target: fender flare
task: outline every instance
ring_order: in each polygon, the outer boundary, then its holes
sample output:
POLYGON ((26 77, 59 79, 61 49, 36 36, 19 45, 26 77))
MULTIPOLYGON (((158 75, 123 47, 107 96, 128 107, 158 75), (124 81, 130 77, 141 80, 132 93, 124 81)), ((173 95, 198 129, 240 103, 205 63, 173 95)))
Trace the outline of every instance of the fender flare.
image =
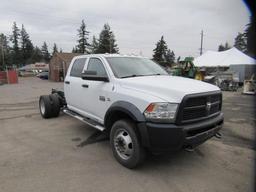
POLYGON ((129 102, 123 101, 117 101, 112 104, 107 111, 104 120, 104 124, 106 123, 108 119, 111 115, 112 113, 116 111, 120 111, 125 113, 131 117, 134 121, 139 122, 145 122, 145 118, 141 111, 133 104, 129 102))
POLYGON ((146 147, 150 146, 149 143, 148 131, 145 123, 146 121, 146 120, 143 114, 134 104, 124 101, 116 101, 118 102, 114 102, 107 111, 104 120, 104 124, 107 129, 110 128, 109 123, 109 117, 111 120, 111 115, 117 111, 120 111, 126 114, 132 118, 137 124, 138 130, 139 131, 142 143, 142 145, 146 147))

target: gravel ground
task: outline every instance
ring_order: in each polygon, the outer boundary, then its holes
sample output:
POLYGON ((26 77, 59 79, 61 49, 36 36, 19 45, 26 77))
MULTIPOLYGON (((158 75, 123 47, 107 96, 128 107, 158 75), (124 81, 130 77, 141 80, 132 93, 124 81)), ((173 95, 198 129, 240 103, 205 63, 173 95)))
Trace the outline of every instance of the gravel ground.
POLYGON ((213 138, 197 148, 194 152, 181 151, 174 154, 159 156, 150 156, 142 166, 135 170, 126 169, 117 163, 112 156, 109 142, 101 137, 97 131, 72 118, 62 114, 57 118, 46 120, 42 119, 38 111, 38 97, 43 94, 48 94, 52 88, 62 88, 62 83, 55 83, 35 78, 19 78, 19 84, 0 86, 0 191, 7 192, 15 191, 26 192, 35 191, 39 192, 64 191, 123 191, 173 191, 178 192, 193 191, 197 192, 210 191, 253 191, 254 174, 255 148, 253 144, 255 133, 255 118, 253 101, 256 100, 254 96, 243 95, 239 92, 224 92, 223 110, 225 114, 225 123, 222 130, 223 136, 221 140, 213 138))

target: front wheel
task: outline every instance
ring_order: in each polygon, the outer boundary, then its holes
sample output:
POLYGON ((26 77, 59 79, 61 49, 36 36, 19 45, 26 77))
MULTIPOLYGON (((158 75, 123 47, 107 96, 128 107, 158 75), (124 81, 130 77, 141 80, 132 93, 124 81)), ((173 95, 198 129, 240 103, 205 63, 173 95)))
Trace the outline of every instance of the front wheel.
POLYGON ((134 168, 143 162, 145 158, 145 151, 140 142, 138 138, 138 134, 136 132, 136 126, 132 121, 128 120, 120 120, 116 122, 113 124, 110 134, 110 142, 113 153, 114 156, 119 163, 126 167, 131 169, 134 168))

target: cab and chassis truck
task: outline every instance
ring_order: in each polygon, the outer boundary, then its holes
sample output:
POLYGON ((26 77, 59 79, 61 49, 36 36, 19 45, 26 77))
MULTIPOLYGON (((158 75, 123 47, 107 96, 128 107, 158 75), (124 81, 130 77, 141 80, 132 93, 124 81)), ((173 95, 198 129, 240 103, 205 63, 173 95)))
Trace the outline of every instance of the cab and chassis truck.
POLYGON ((41 95, 39 101, 39 106, 40 112, 43 118, 50 118, 59 116, 60 111, 78 119, 100 131, 104 131, 110 137, 110 144, 114 157, 119 163, 128 168, 133 168, 142 163, 148 151, 155 153, 159 153, 173 151, 177 151, 183 149, 192 149, 214 136, 220 136, 219 130, 221 129, 224 119, 222 111, 222 94, 219 88, 210 84, 196 80, 180 77, 170 76, 162 67, 151 60, 143 57, 108 54, 95 54, 93 55, 85 55, 74 57, 67 71, 64 83, 64 92, 53 89, 51 95, 41 95))

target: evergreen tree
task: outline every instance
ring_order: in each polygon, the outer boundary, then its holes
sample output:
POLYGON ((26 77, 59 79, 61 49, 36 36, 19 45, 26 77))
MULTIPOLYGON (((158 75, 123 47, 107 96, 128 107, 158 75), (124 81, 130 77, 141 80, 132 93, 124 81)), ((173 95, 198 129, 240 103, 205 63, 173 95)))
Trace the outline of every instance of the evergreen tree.
POLYGON ((33 51, 33 53, 30 59, 29 60, 31 63, 40 62, 43 60, 44 60, 43 54, 42 53, 40 49, 41 48, 39 48, 36 46, 33 51))
POLYGON ((225 47, 221 44, 220 46, 219 44, 218 51, 220 52, 225 50, 225 47))
POLYGON ((56 43, 54 43, 53 48, 52 56, 53 55, 56 53, 58 53, 58 49, 56 43))
POLYGON ((223 44, 219 45, 218 50, 219 52, 227 50, 231 48, 227 42, 226 41, 225 45, 221 45, 223 44))
POLYGON ((175 62, 175 56, 174 52, 169 49, 168 49, 165 57, 166 59, 167 64, 171 65, 172 64, 175 62))
POLYGON ((256 40, 255 37, 256 39, 256 19, 255 15, 252 15, 250 18, 250 22, 247 26, 246 31, 245 29, 245 34, 247 41, 247 51, 249 55, 255 58, 256 58, 256 48, 255 44, 256 40))
POLYGON ((22 23, 22 28, 20 33, 21 49, 21 60, 22 64, 27 64, 29 59, 29 57, 30 59, 33 53, 33 45, 30 39, 28 34, 25 29, 24 25, 22 23))
POLYGON ((160 64, 165 65, 166 61, 166 55, 168 48, 163 36, 162 36, 160 40, 156 43, 156 48, 152 51, 154 52, 153 55, 153 60, 159 63, 160 64))
POLYGON ((77 47, 73 47, 72 49, 72 53, 78 53, 77 47))
POLYGON ((9 65, 11 64, 10 57, 10 48, 8 44, 9 43, 8 40, 7 36, 1 33, 0 36, 0 71, 5 65, 9 65))
POLYGON ((235 47, 239 50, 245 53, 247 52, 247 49, 246 38, 245 34, 241 33, 238 33, 238 34, 235 39, 234 47, 235 47))
POLYGON ((93 38, 91 45, 91 53, 97 53, 98 48, 99 44, 98 41, 94 35, 93 38))
POLYGON ((77 47, 76 47, 79 53, 89 53, 88 48, 87 50, 87 46, 89 46, 88 41, 87 43, 88 39, 89 33, 86 29, 86 26, 83 19, 80 27, 78 30, 78 34, 79 40, 78 38, 78 43, 77 47))
POLYGON ((14 22, 13 25, 12 30, 12 34, 10 38, 11 41, 13 45, 12 48, 12 53, 11 51, 12 57, 12 64, 19 64, 20 62, 20 56, 19 43, 20 31, 17 26, 16 22, 14 22))
POLYGON ((181 58, 180 55, 177 59, 177 63, 179 63, 181 58))
POLYGON ((47 63, 50 61, 50 54, 48 50, 48 46, 47 46, 46 42, 44 42, 42 47, 41 50, 42 56, 44 61, 47 63))
POLYGON ((227 41, 225 44, 225 50, 227 50, 231 48, 228 43, 227 41))
POLYGON ((104 24, 103 30, 101 32, 99 36, 98 48, 96 52, 97 53, 118 53, 119 51, 118 45, 116 43, 115 37, 113 32, 111 30, 109 25, 108 24, 104 24))
POLYGON ((174 52, 169 49, 167 43, 165 41, 163 36, 161 36, 161 39, 156 43, 156 47, 153 51, 153 60, 164 66, 173 64, 175 61, 175 56, 174 52))

